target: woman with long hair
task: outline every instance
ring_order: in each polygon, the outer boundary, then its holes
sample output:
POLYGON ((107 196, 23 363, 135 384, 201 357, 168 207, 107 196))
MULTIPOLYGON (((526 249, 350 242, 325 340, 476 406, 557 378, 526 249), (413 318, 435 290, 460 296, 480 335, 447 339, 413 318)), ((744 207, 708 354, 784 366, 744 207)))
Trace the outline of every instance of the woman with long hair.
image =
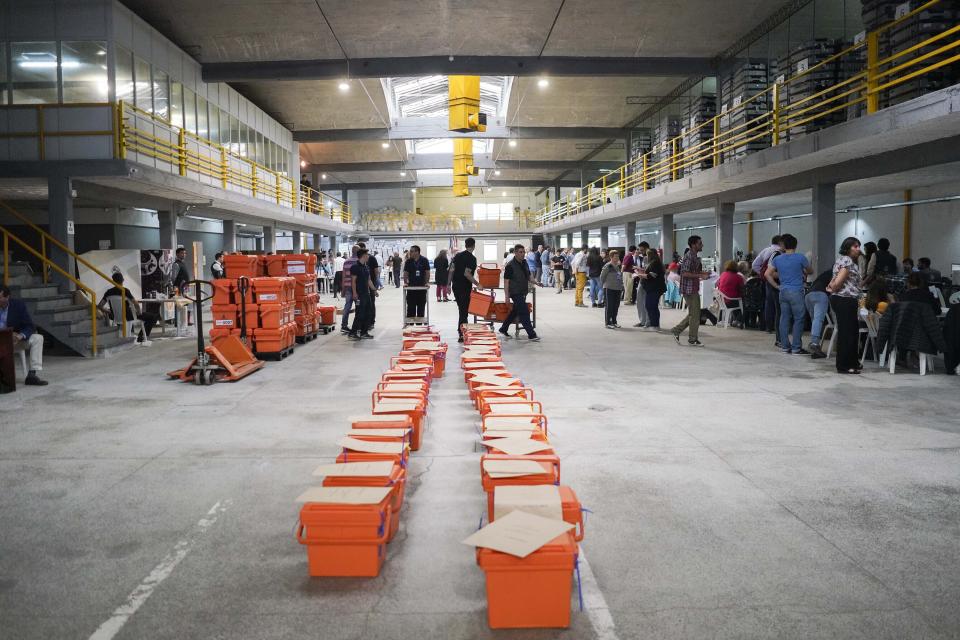
POLYGON ((596 247, 591 247, 586 258, 591 305, 594 308, 602 306, 602 292, 600 284, 600 274, 604 264, 599 251, 596 247))
POLYGON ((447 249, 442 249, 434 260, 434 264, 436 288, 436 296, 437 302, 444 302, 449 301, 449 288, 448 284, 449 274, 449 260, 447 257, 447 249))
POLYGON ((833 277, 826 289, 831 294, 830 302, 837 321, 837 351, 836 364, 837 372, 843 374, 859 374, 862 368, 858 356, 859 329, 858 310, 858 300, 860 296, 861 277, 858 262, 861 252, 860 241, 854 237, 847 237, 840 246, 838 259, 833 266, 833 277))
POLYGON ((660 331, 660 317, 659 302, 660 298, 666 291, 666 281, 664 265, 657 251, 653 249, 648 249, 646 255, 646 266, 644 270, 645 274, 641 282, 644 293, 644 302, 647 314, 647 321, 646 330, 660 331))

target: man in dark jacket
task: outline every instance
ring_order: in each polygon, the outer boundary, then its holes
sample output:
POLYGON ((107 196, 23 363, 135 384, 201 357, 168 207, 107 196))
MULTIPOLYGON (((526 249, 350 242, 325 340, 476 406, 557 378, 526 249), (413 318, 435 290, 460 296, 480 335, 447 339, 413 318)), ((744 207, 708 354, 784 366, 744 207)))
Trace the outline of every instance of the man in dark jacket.
POLYGON ((30 364, 25 381, 26 385, 42 386, 49 384, 38 377, 38 372, 42 370, 43 336, 37 333, 25 304, 22 300, 13 298, 10 289, 6 286, 0 284, 0 328, 10 328, 13 332, 14 352, 27 351, 30 364))
POLYGON ((188 267, 185 260, 186 256, 186 249, 180 246, 175 253, 176 258, 173 265, 172 276, 172 284, 178 293, 182 293, 186 285, 191 279, 188 267))
POLYGON ((915 272, 908 275, 906 283, 906 288, 897 298, 897 302, 915 302, 924 303, 931 307, 935 316, 939 316, 941 312, 939 300, 931 293, 925 280, 922 274, 915 272))
POLYGON ((512 309, 499 331, 505 338, 512 338, 508 332, 509 328, 514 322, 518 322, 522 325, 531 341, 540 341, 532 325, 526 299, 531 283, 537 284, 525 258, 525 248, 519 244, 514 247, 514 258, 505 264, 504 277, 504 283, 512 303, 512 309))

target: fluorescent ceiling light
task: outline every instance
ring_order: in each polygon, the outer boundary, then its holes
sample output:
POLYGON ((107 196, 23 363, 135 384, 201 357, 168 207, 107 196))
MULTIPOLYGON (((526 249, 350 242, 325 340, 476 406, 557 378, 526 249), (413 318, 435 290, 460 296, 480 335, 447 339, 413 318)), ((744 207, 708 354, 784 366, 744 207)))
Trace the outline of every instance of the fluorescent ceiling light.
POLYGON ((381 146, 383 147, 381 148, 388 149, 390 146, 391 145, 387 142, 383 142, 381 146))
POLYGON ((540 78, 537 83, 539 88, 545 88, 549 86, 549 80, 546 78, 540 78))
POLYGON ((346 81, 341 81, 338 85, 338 87, 341 92, 345 92, 349 91, 350 87, 349 83, 346 81))
MULTIPOLYGON (((52 69, 57 67, 56 61, 52 60, 27 60, 18 62, 18 66, 25 69, 52 69)), ((73 69, 80 67, 80 63, 76 61, 66 61, 61 64, 62 68, 73 69)))
POLYGON ((325 179, 324 180, 327 178, 327 174, 323 173, 321 175, 321 179, 325 179))
POLYGON ((495 170, 494 174, 497 176, 501 175, 501 171, 498 169, 496 170, 495 170))
POLYGON ((510 139, 509 142, 509 146, 512 147, 516 147, 517 145, 517 141, 514 139, 510 139))
POLYGON ((305 160, 301 160, 300 163, 301 168, 305 168, 307 165, 307 164, 305 160))
POLYGON ((507 194, 504 190, 502 193, 501 191, 501 196, 504 197, 508 196, 507 195, 507 194))
POLYGON ((415 194, 417 192, 416 188, 412 188, 410 191, 415 194))
POLYGON ((400 173, 401 177, 406 176, 406 171, 401 170, 400 173))

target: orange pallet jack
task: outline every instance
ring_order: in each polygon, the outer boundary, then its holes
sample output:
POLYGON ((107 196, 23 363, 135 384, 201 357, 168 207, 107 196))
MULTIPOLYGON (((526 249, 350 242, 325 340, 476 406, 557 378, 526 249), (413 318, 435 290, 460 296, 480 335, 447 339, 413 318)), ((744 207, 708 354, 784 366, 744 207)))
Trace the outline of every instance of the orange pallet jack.
POLYGON ((246 344, 246 292, 250 284, 246 277, 242 277, 237 280, 241 309, 240 318, 241 332, 240 337, 232 335, 223 336, 214 340, 212 346, 206 347, 203 335, 202 304, 213 297, 212 293, 205 296, 202 287, 207 284, 212 292, 213 284, 207 281, 195 280, 187 284, 195 286, 195 294, 192 299, 185 290, 184 296, 194 301, 197 321, 197 355, 188 366, 168 373, 169 377, 186 382, 192 381, 199 385, 210 385, 218 381, 238 381, 264 366, 264 361, 257 359, 246 344))

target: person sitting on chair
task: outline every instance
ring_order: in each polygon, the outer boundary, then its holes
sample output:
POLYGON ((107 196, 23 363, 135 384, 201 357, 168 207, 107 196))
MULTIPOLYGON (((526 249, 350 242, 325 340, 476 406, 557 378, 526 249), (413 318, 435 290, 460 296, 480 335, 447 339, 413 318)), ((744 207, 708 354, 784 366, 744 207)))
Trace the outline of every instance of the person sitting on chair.
MULTIPOLYGON (((142 320, 145 337, 142 335, 138 336, 138 343, 148 343, 150 334, 159 319, 159 315, 155 313, 142 311, 128 288, 124 289, 126 300, 126 318, 128 322, 134 320, 138 317, 142 320), (132 310, 137 309, 136 318, 132 310)), ((112 280, 117 286, 112 287, 105 292, 98 306, 111 320, 116 321, 113 317, 113 310, 108 301, 113 297, 120 298, 121 294, 120 286, 124 285, 124 277, 122 273, 116 271, 112 276, 112 280)))
POLYGON ((43 336, 37 333, 25 304, 22 300, 13 298, 9 287, 0 284, 0 328, 8 328, 13 330, 14 352, 20 352, 27 351, 30 363, 25 381, 25 385, 43 386, 49 383, 37 377, 38 372, 42 370, 43 336))

